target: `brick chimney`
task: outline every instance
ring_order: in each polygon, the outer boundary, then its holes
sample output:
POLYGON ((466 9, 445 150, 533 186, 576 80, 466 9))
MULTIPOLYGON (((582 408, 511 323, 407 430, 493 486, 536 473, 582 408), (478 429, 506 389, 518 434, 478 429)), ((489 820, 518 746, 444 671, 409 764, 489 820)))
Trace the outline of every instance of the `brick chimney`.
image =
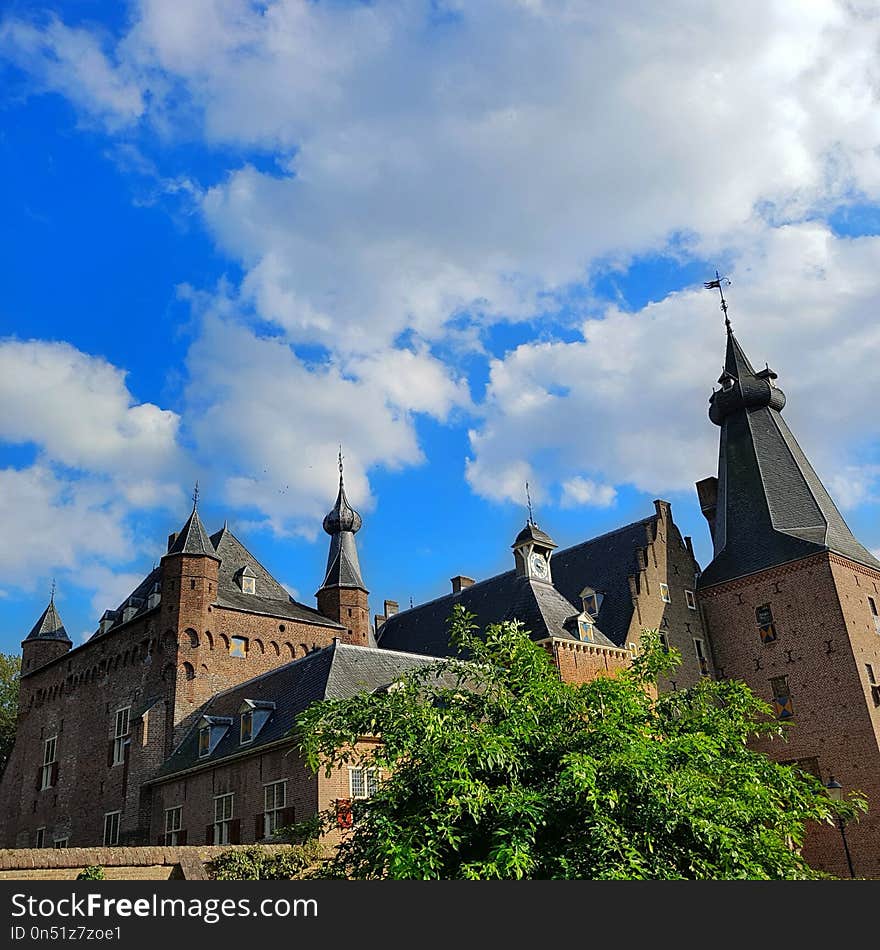
POLYGON ((475 583, 473 578, 462 575, 458 575, 452 578, 451 577, 452 591, 455 594, 459 593, 463 590, 471 586, 475 583))

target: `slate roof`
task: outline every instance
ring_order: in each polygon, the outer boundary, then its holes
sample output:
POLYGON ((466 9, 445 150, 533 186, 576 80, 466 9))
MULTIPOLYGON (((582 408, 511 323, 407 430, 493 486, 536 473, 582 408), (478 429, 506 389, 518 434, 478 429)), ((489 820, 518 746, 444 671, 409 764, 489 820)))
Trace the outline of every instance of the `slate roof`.
POLYGON ((203 556, 218 559, 216 552, 198 514, 197 508, 194 506, 192 513, 181 531, 167 552, 166 556, 177 554, 187 554, 203 556))
POLYGON ((324 518, 323 527, 331 538, 325 577, 322 583, 322 588, 331 587, 355 588, 367 591, 362 577, 354 534, 363 526, 361 518, 348 502, 345 492, 342 474, 340 470, 339 492, 334 507, 324 518))
MULTIPOLYGON (((553 635, 570 636, 567 625, 560 623, 563 607, 558 598, 533 592, 548 585, 518 577, 514 569, 390 617, 379 629, 379 647, 444 656, 453 654, 448 639, 447 621, 455 604, 461 604, 476 617, 480 626, 510 618, 513 604, 529 616, 520 617, 537 640, 553 631, 553 635), (528 602, 532 596, 542 598, 537 608, 528 602), (530 592, 523 589, 526 584, 531 588, 530 592), (565 632, 557 634, 561 626, 565 632)), ((636 550, 645 546, 656 522, 655 515, 581 544, 555 552, 550 561, 555 594, 567 603, 568 617, 580 612, 580 593, 588 585, 603 595, 600 611, 595 619, 596 627, 614 645, 625 646, 634 608, 628 577, 639 572, 636 550)))
POLYGON ((737 380, 730 390, 713 393, 710 403, 710 419, 721 427, 716 521, 713 560, 702 573, 698 586, 706 587, 823 551, 832 551, 879 570, 880 563, 853 535, 781 415, 786 399, 780 388, 771 385, 772 371, 756 373, 734 334, 729 331, 724 369, 737 380))
POLYGON ((293 726, 297 715, 317 700, 349 698, 362 692, 372 692, 388 685, 407 671, 428 666, 435 658, 349 645, 338 642, 216 695, 203 707, 199 717, 231 718, 233 722, 208 757, 198 757, 198 720, 157 773, 160 780, 203 763, 213 764, 245 750, 249 751, 285 738, 293 726), (252 741, 245 746, 239 744, 239 710, 246 700, 275 703, 275 709, 252 741))
MULTIPOLYGON (((172 547, 177 547, 179 542, 186 549, 175 553, 195 553, 195 547, 207 543, 214 559, 219 560, 217 589, 214 603, 218 606, 249 613, 289 619, 293 621, 315 624, 337 630, 345 629, 342 625, 328 618, 315 609, 294 600, 283 586, 263 567, 226 526, 210 537, 205 532, 197 513, 193 512, 185 527, 172 547), (243 570, 255 578, 255 594, 244 594, 235 577, 243 570), (192 538, 190 542, 180 540, 187 534, 192 538)), ((122 623, 123 610, 133 599, 138 609, 129 619, 134 620, 150 610, 147 599, 150 592, 161 579, 161 570, 156 566, 115 610, 104 613, 116 622, 103 633, 99 629, 89 640, 106 635, 122 623)))
POLYGON ((533 541, 552 549, 558 547, 552 538, 535 523, 529 520, 524 528, 520 531, 511 547, 516 547, 525 542, 533 541))
POLYGON ((25 639, 29 641, 38 640, 53 640, 71 642, 55 606, 53 597, 25 639))

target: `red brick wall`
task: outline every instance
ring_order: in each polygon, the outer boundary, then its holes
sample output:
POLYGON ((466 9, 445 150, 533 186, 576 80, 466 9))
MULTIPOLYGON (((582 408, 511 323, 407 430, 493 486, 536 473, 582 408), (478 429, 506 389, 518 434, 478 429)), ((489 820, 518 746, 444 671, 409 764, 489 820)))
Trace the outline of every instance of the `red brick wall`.
MULTIPOLYGON (((712 640, 718 675, 745 681, 761 699, 772 701, 770 677, 787 676, 794 712, 788 732, 789 742, 764 743, 759 747, 779 761, 817 757, 823 783, 832 775, 848 790, 862 789, 871 799, 871 813, 858 824, 847 827, 858 876, 880 877, 880 712, 873 706, 864 663, 872 663, 880 673, 880 636, 875 632, 867 598, 880 588, 880 574, 836 556, 823 553, 699 592, 712 640), (774 642, 762 643, 756 622, 755 609, 769 603, 778 636, 774 642)), ((838 828, 812 828, 804 855, 817 867, 843 877, 849 875, 838 828)))
POLYGON ((319 590, 317 596, 318 609, 325 615, 341 623, 346 629, 343 640, 354 645, 368 645, 370 626, 370 618, 367 592, 358 589, 330 587, 319 590))
POLYGON ((590 644, 558 639, 554 639, 545 645, 552 656, 561 678, 565 682, 579 684, 588 682, 600 675, 611 675, 629 666, 631 659, 628 652, 590 644))

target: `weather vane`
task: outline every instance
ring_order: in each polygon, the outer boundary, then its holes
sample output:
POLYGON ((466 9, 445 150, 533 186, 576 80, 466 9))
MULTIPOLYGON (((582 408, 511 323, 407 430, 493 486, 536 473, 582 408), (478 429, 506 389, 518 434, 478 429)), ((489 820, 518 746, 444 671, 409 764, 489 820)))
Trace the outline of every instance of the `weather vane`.
POLYGON ((338 458, 338 464, 340 476, 341 478, 343 474, 343 460, 342 447, 340 443, 339 447, 338 458))
POLYGON ((531 498, 530 497, 529 484, 526 480, 525 487, 527 499, 527 504, 529 515, 529 523, 533 523, 533 515, 531 498))
POLYGON ((725 320, 725 327, 729 333, 732 328, 728 316, 728 306, 723 294, 723 286, 730 286, 731 282, 729 278, 720 276, 716 269, 715 279, 704 282, 705 289, 718 289, 721 301, 720 306, 724 314, 725 320))
POLYGON ((197 479, 194 486, 192 498, 193 502, 193 506, 194 510, 197 508, 199 496, 199 483, 197 479))
POLYGON ((53 577, 51 585, 50 602, 54 603, 54 598, 56 590, 56 581, 54 577, 53 577))

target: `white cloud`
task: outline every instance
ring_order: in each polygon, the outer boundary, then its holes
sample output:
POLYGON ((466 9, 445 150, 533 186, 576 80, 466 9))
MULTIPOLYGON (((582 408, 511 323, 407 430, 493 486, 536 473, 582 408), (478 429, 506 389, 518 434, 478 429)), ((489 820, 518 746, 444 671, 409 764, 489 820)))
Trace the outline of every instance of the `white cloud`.
MULTIPOLYGON (((490 498, 519 498, 513 486, 527 468, 539 469, 546 482, 560 482, 565 499, 582 471, 607 484, 631 484, 646 492, 692 491, 693 481, 716 470, 718 430, 706 419, 707 399, 724 359, 724 331, 716 302, 702 289, 673 294, 632 314, 610 307, 602 318, 585 321, 580 341, 525 344, 492 364, 482 423, 472 433, 468 477, 475 490, 490 498)), ((768 358, 789 401, 783 414, 817 469, 844 508, 873 499, 879 467, 861 459, 880 435, 880 426, 874 409, 880 330, 871 318, 880 287, 876 266, 880 237, 838 238, 820 223, 766 229, 756 246, 743 253, 736 265, 729 294, 734 331, 757 368, 768 358)))
POLYGON ((615 503, 617 495, 616 489, 612 485, 602 484, 580 476, 576 476, 562 483, 562 498, 560 503, 562 507, 589 506, 600 507, 610 507, 615 503))
POLYGON ((136 121, 145 110, 142 90, 126 69, 113 62, 113 58, 103 51, 101 39, 87 29, 70 28, 53 16, 42 26, 9 17, 0 24, 0 55, 5 55, 31 74, 39 89, 61 93, 87 114, 102 121, 109 129, 114 130, 136 121))
POLYGON ((136 403, 125 385, 125 372, 98 357, 88 355, 66 343, 32 340, 0 339, 0 400, 5 408, 0 420, 0 438, 8 443, 37 444, 50 458, 72 468, 108 474, 138 476, 131 491, 144 496, 143 478, 167 471, 178 461, 177 439, 180 417, 151 403, 136 403))

